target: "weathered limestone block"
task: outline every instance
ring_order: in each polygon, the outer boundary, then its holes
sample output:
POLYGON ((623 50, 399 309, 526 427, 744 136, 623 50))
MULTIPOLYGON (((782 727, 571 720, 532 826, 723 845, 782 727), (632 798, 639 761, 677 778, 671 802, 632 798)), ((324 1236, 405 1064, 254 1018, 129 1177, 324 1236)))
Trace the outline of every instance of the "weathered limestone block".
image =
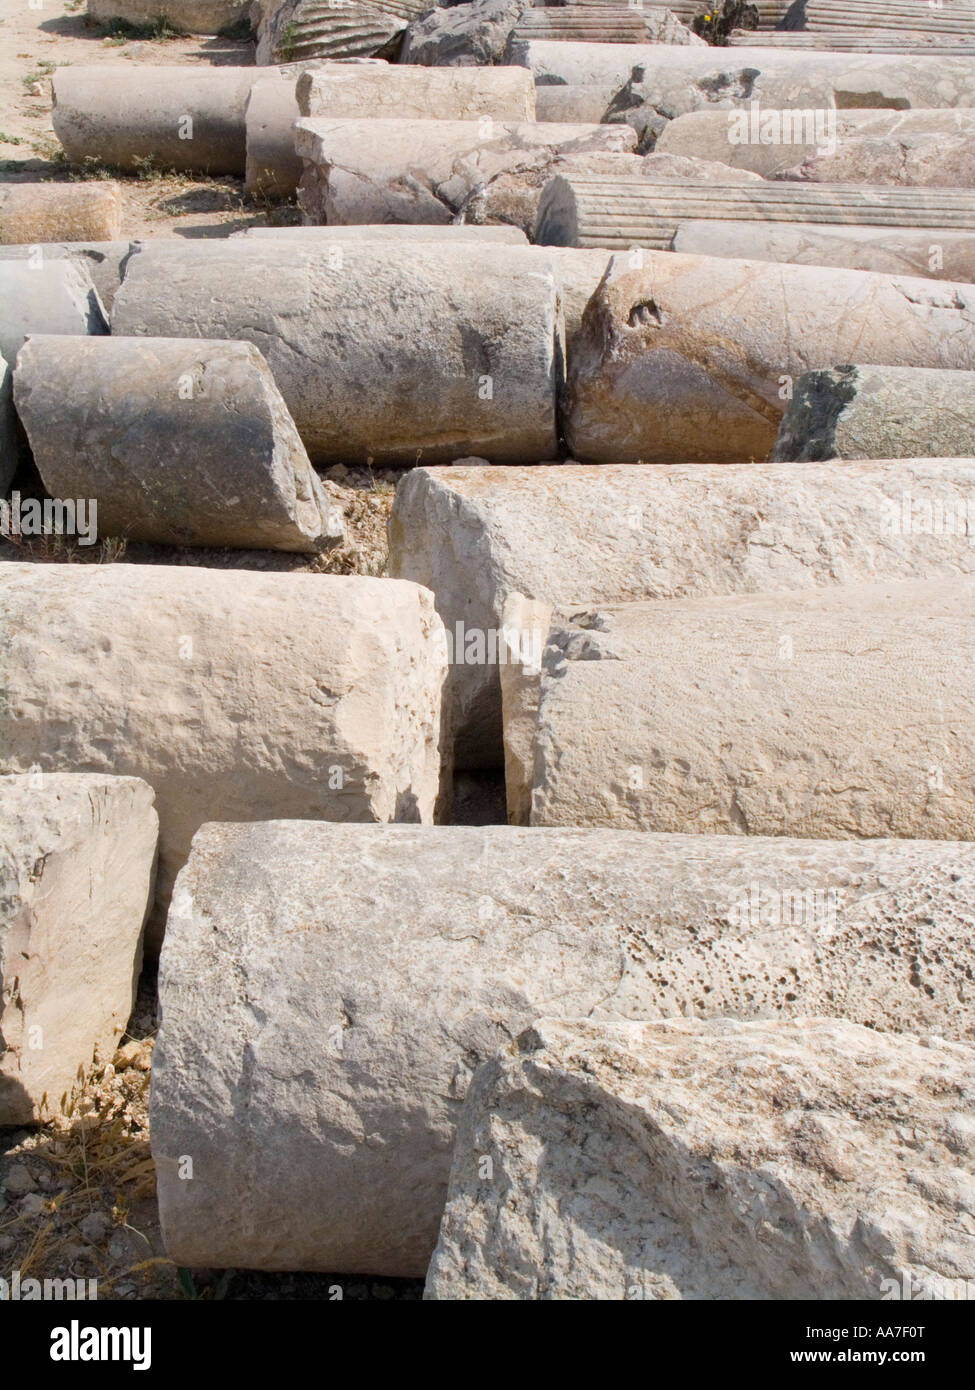
POLYGON ((159 168, 242 174, 245 168, 245 106, 250 88, 263 74, 252 68, 217 66, 151 66, 132 64, 60 66, 53 75, 53 128, 70 161, 81 164, 87 157, 129 171, 148 159, 159 168))
POLYGON ((758 179, 715 182, 669 175, 665 169, 660 177, 652 167, 608 176, 599 172, 556 174, 546 186, 539 201, 534 239, 538 244, 623 249, 636 245, 659 250, 670 249, 682 221, 699 220, 818 223, 914 228, 942 228, 975 232, 975 191, 792 183, 758 179))
MULTIPOLYGON (((299 119, 296 125, 296 149, 306 163, 298 197, 307 223, 403 222, 505 221, 530 232, 535 224, 539 198, 547 181, 561 170, 598 172, 603 157, 625 155, 634 148, 635 138, 621 127, 484 120, 477 121, 377 120, 335 120, 320 117, 299 119)), ((638 172, 640 162, 633 158, 623 166, 626 173, 638 172)))
MULTIPOLYGON (((513 593, 561 607, 697 595, 811 589, 860 581, 975 575, 975 459, 916 460, 821 464, 800 471, 786 464, 600 466, 418 468, 405 475, 397 490, 390 521, 390 573, 428 586, 458 654, 465 652, 466 634, 504 631, 506 602, 513 593), (909 524, 904 524, 904 497, 913 499, 909 524), (938 528, 928 518, 952 518, 938 528)), ((501 700, 497 661, 454 662, 450 687, 458 725, 458 763, 475 767, 501 764, 501 700)))
POLYGON ((649 250, 616 256, 586 311, 568 374, 564 406, 565 433, 572 456, 584 462, 729 462, 766 459, 774 443, 791 377, 855 359, 886 365, 975 369, 975 289, 970 285, 807 266, 688 256, 649 250))
POLYGON ((89 274, 99 299, 106 310, 111 309, 117 289, 124 275, 125 263, 137 244, 129 241, 119 240, 103 242, 53 242, 5 245, 0 246, 0 262, 11 260, 28 260, 35 269, 49 260, 74 260, 81 264, 89 274))
POLYGON ((74 259, 19 258, 11 259, 0 257, 0 353, 12 367, 28 333, 53 333, 69 335, 108 334, 108 327, 102 306, 86 267, 74 259))
POLYGON ((338 5, 324 0, 258 0, 256 63, 263 65, 314 59, 338 60, 369 57, 394 58, 400 46, 403 34, 410 20, 429 8, 429 0, 352 0, 338 5))
POLYGON ((0 860, 0 1126, 20 1125, 55 1114, 96 1051, 107 1061, 130 1017, 141 965, 143 928, 152 899, 158 822, 152 788, 138 778, 38 773, 0 777, 0 818, 4 827, 0 860))
POLYGON ((269 816, 349 820, 431 820, 440 778, 440 692, 443 681, 443 632, 430 595, 414 585, 361 577, 119 564, 104 566, 38 566, 13 563, 0 566, 0 584, 6 628, 5 674, 7 697, 0 724, 3 771, 82 770, 142 776, 156 791, 160 820, 160 871, 154 946, 176 874, 201 823, 219 816, 240 821, 269 816))
POLYGON ((121 228, 121 191, 118 183, 111 180, 67 183, 9 183, 0 188, 0 244, 38 243, 56 241, 112 241, 119 237, 121 228))
POLYGON ((597 86, 575 84, 570 86, 564 85, 536 85, 536 117, 537 121, 565 123, 602 123, 614 92, 597 86))
POLYGON ((530 73, 521 68, 507 67, 472 68, 468 67, 422 68, 395 66, 333 66, 306 72, 300 76, 294 89, 302 117, 348 118, 383 117, 390 119, 473 120, 489 117, 501 121, 534 121, 535 88, 530 73))
POLYGON ((975 650, 971 621, 975 578, 841 586, 813 594, 752 594, 589 607, 552 624, 540 682, 531 825, 589 825, 686 832, 838 838, 892 835, 923 839, 962 839, 975 837, 975 697, 971 679, 975 650))
POLYGON ((504 61, 506 44, 515 25, 523 15, 532 11, 531 0, 473 0, 446 8, 429 8, 410 21, 403 39, 398 58, 400 63, 429 66, 480 66, 500 64, 504 61))
POLYGON ((837 458, 919 457, 929 454, 955 457, 971 447, 975 434, 975 372, 851 365, 805 375, 798 380, 792 400, 788 403, 772 453, 775 460, 804 461, 837 458))
POLYGON ((459 1124, 447 1204, 424 1295, 431 1300, 878 1300, 895 1296, 936 1297, 975 1278, 975 1243, 958 1211, 970 1212, 973 1177, 970 1110, 975 1099, 975 1048, 942 1040, 880 1034, 838 1018, 741 1023, 730 1019, 616 1023, 543 1019, 481 1066, 473 1079, 459 1124))
POLYGON ((641 176, 659 182, 685 179, 700 183, 718 183, 726 186, 733 183, 752 185, 762 182, 762 176, 749 170, 732 170, 729 166, 709 160, 655 152, 643 156, 640 171, 641 176))
POLYGON ((688 255, 717 256, 821 266, 975 283, 975 233, 938 228, 908 230, 890 227, 841 226, 833 224, 691 221, 678 223, 671 250, 688 255))
POLYGON ((314 552, 329 548, 344 537, 343 520, 323 490, 265 361, 252 343, 157 338, 31 336, 18 355, 14 400, 45 488, 53 497, 86 497, 97 502, 100 534, 176 545, 204 545, 314 552))
POLYGON ((555 401, 561 355, 561 320, 554 271, 528 247, 426 244, 397 247, 395 257, 383 243, 344 246, 338 257, 325 246, 299 239, 282 244, 243 239, 228 243, 144 247, 131 261, 113 313, 114 332, 141 336, 241 338, 254 343, 263 353, 313 461, 394 463, 439 462, 475 454, 498 462, 525 462, 557 456, 555 401))
MULTIPOLYGON (((404 224, 383 223, 322 226, 268 227, 250 227, 232 234, 231 240, 238 238, 277 240, 284 244, 299 239, 306 239, 323 246, 364 243, 378 241, 450 243, 454 242, 499 243, 524 247, 528 244, 526 234, 519 228, 503 225, 484 225, 464 223, 444 224, 404 224)), ((553 259, 547 248, 544 253, 553 259)))
MULTIPOLYGON (((975 111, 967 108, 944 109, 884 110, 863 109, 810 111, 792 110, 768 110, 758 104, 752 109, 733 111, 716 109, 689 112, 669 122, 657 140, 655 151, 717 161, 770 178, 801 163, 806 157, 835 150, 840 157, 848 144, 868 139, 903 159, 915 140, 932 135, 947 141, 975 138, 975 111)), ((829 177, 831 182, 845 181, 838 171, 829 177)), ((873 177, 856 180, 873 183, 888 181, 873 177)))
POLYGON ((532 70, 537 85, 591 86, 610 109, 606 119, 630 122, 639 135, 642 148, 650 148, 670 120, 691 111, 728 107, 749 107, 755 100, 768 109, 835 107, 939 108, 975 106, 975 60, 974 56, 819 53, 752 48, 685 47, 673 45, 582 44, 530 41, 511 45, 511 60, 532 70))
POLYGON ((626 832, 469 827, 372 827, 280 822, 201 827, 175 891, 161 966, 162 1029, 154 1055, 151 1127, 163 1231, 169 1256, 183 1265, 422 1275, 435 1245, 460 1110, 473 1069, 541 1015, 612 1020, 694 1016, 783 1017, 838 1013, 872 1028, 923 1031, 971 1041, 975 1024, 970 988, 970 920, 975 900, 975 844, 815 842, 770 838, 649 836, 626 832), (178 1176, 183 1154, 193 1158, 193 1181, 178 1176))
POLYGON ((92 20, 103 24, 113 20, 123 20, 133 26, 151 26, 161 19, 165 19, 174 30, 190 34, 217 34, 243 24, 250 18, 251 0, 87 0, 87 12, 92 20))

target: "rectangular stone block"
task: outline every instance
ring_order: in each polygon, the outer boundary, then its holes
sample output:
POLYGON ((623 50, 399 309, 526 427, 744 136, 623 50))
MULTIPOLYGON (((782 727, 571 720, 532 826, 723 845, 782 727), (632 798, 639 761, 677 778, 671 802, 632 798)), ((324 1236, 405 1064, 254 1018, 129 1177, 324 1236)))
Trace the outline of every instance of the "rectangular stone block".
POLYGON ((4 826, 0 858, 0 1126, 26 1124, 55 1115, 97 1053, 102 1061, 109 1060, 130 1017, 141 965, 143 928, 152 900, 158 821, 151 787, 139 778, 41 771, 39 767, 23 776, 0 776, 0 817, 4 826))

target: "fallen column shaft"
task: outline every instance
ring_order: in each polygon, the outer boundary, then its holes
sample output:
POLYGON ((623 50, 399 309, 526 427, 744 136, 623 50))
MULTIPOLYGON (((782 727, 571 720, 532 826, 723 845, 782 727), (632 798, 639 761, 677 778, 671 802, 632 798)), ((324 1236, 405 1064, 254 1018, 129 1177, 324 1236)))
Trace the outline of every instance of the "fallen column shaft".
POLYGON ((323 0, 260 0, 257 34, 256 62, 260 65, 317 59, 344 60, 393 57, 409 20, 428 9, 428 0, 350 0, 340 5, 323 0))
POLYGON ((568 448, 577 460, 593 462, 733 462, 768 458, 795 376, 856 358, 884 365, 972 369, 975 365, 975 290, 969 285, 806 266, 698 257, 640 250, 616 256, 587 308, 569 369, 563 411, 568 448))
POLYGON ((770 110, 756 102, 750 109, 729 111, 693 111, 669 121, 655 143, 655 151, 717 161, 771 178, 800 164, 806 156, 822 151, 843 150, 845 145, 862 137, 873 137, 892 152, 911 147, 918 137, 933 136, 947 142, 959 137, 975 141, 975 111, 964 108, 924 110, 770 110))
MULTIPOLYGON (((504 638, 508 597, 518 594, 565 609, 571 605, 709 594, 815 589, 840 583, 975 574, 975 459, 925 459, 823 464, 799 470, 786 464, 541 466, 513 468, 455 467, 412 470, 400 481, 390 520, 390 573, 430 588, 453 646, 449 691, 457 727, 457 763, 463 766, 498 766, 501 762, 501 657, 491 658, 490 634, 504 638), (919 524, 902 526, 903 497, 914 498, 919 524), (953 517, 957 524, 936 530, 921 517, 953 517)), ((535 655, 536 675, 546 634, 513 621, 522 655, 535 655)), ((506 715, 505 742, 510 746, 510 722, 506 715)))
POLYGON ((151 905, 158 824, 152 789, 139 779, 34 772, 26 776, 0 776, 0 809, 3 825, 0 871, 3 893, 0 908, 0 1126, 27 1124, 56 1115, 97 1052, 102 1062, 109 1061, 132 1013, 142 957, 142 929, 151 905))
POLYGON ((166 20, 176 32, 206 35, 215 35, 246 20, 250 6, 247 0, 87 0, 87 12, 91 20, 104 24, 118 19, 136 27, 143 26, 150 28, 161 20, 166 20))
POLYGON ((696 833, 839 838, 885 835, 938 839, 971 838, 975 832, 975 648, 970 621, 975 579, 914 580, 903 584, 839 586, 816 594, 740 595, 592 607, 553 623, 540 680, 531 813, 531 825, 585 825, 696 833))
POLYGON ((151 1127, 163 1232, 169 1256, 181 1265, 422 1275, 436 1242, 458 1119, 473 1069, 540 1016, 656 1019, 682 1016, 805 1017, 838 1012, 866 1026, 971 1039, 975 1026, 968 982, 970 951, 965 923, 975 906, 975 845, 946 843, 801 841, 766 838, 655 836, 610 831, 346 826, 280 822, 202 827, 177 886, 159 975, 163 1027, 154 1054, 151 1127))
POLYGON ((944 1298, 975 1277, 971 1240, 957 1224, 957 1192, 971 1180, 972 1164, 964 1140, 968 1099, 975 1084, 975 1049, 934 1039, 883 1035, 839 1019, 750 1021, 681 1019, 658 1023, 537 1022, 480 1068, 470 1088, 459 1125, 447 1204, 424 1295, 431 1300, 876 1300, 914 1287, 918 1297, 944 1298))
POLYGON ((121 191, 118 183, 109 181, 67 183, 10 183, 0 188, 0 245, 62 241, 113 241, 119 237, 121 226, 121 191))
POLYGON ((534 86, 530 74, 519 68, 437 68, 398 67, 383 63, 324 63, 300 75, 296 84, 276 82, 273 78, 254 84, 247 103, 247 188, 285 196, 294 191, 302 174, 302 160, 295 150, 295 122, 299 116, 322 116, 333 119, 385 117, 458 120, 482 117, 532 121, 535 115, 534 86))
POLYGON ((553 178, 545 187, 540 201, 534 239, 538 244, 617 249, 639 246, 660 250, 669 249, 682 222, 712 218, 724 221, 795 222, 975 231, 975 191, 952 189, 866 187, 841 184, 763 183, 718 183, 570 174, 553 178))
POLYGON ((343 538, 343 526, 317 479, 268 367, 251 343, 149 338, 36 336, 29 338, 18 358, 14 384, 16 408, 28 434, 35 463, 48 492, 55 497, 85 496, 97 503, 100 534, 174 545, 231 546, 317 552, 343 538))
POLYGON ((713 220, 679 222, 671 250, 688 255, 729 257, 838 268, 975 283, 975 233, 938 228, 908 230, 831 224, 734 222, 713 220))
POLYGON ((297 238, 284 244, 245 238, 226 243, 144 246, 131 262, 115 303, 112 326, 116 334, 158 337, 241 338, 254 343, 264 356, 313 461, 415 464, 475 455, 499 461, 524 461, 556 457, 555 400, 562 334, 556 282, 551 266, 526 247, 427 244, 397 247, 395 256, 383 242, 331 248, 297 238))
POLYGON ((28 261, 35 270, 50 260, 76 261, 88 275, 100 301, 106 310, 111 309, 115 294, 123 277, 126 260, 138 243, 119 240, 103 242, 54 242, 0 245, 0 261, 28 261))
MULTIPOLYGON (((589 173, 601 167, 599 160, 627 155, 635 146, 635 137, 628 127, 547 122, 394 120, 330 120, 321 117, 298 120, 296 127, 296 149, 306 163, 298 198, 307 222, 325 224, 387 221, 449 223, 458 218, 478 222, 497 220, 517 225, 527 232, 535 225, 538 201, 546 179, 563 167, 589 173)), ((628 159, 625 172, 634 172, 628 159)))

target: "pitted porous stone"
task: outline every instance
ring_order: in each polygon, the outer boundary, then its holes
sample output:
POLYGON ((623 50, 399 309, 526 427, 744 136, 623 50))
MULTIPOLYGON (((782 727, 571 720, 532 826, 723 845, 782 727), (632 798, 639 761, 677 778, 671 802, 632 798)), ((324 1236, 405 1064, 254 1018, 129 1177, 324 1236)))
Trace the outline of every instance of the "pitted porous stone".
POLYGON ((971 622, 975 577, 839 586, 813 594, 748 594, 592 607, 553 621, 541 674, 531 814, 531 825, 580 825, 637 828, 649 831, 842 838, 892 835, 936 839, 975 839, 975 642, 971 622))
POLYGON ((971 1113, 975 1097, 975 1048, 941 1040, 883 1035, 838 1018, 745 1023, 729 1020, 614 1023, 542 1019, 477 1070, 458 1127, 448 1200, 424 1295, 433 1300, 866 1300, 955 1297, 975 1279, 975 1239, 970 1230, 975 1191, 971 1113))
MULTIPOLYGON (((448 632, 474 633, 502 630, 504 603, 514 593, 561 607, 714 594, 811 589, 861 581, 975 574, 975 459, 914 459, 818 464, 798 470, 788 464, 547 466, 500 468, 469 466, 411 470, 398 486, 390 521, 390 573, 430 587, 448 632), (912 520, 904 521, 904 497, 912 498, 912 520)), ((456 662, 451 666, 449 691, 458 725, 457 760, 463 766, 500 766, 502 745, 500 684, 497 664, 456 662)), ((586 258, 597 253, 570 250, 561 255, 586 258)))
POLYGON ((96 565, 0 565, 0 585, 5 625, 5 700, 0 727, 3 772, 91 771, 141 776, 155 788, 160 819, 160 882, 150 943, 155 949, 173 882, 200 824, 218 815, 244 820, 270 815, 349 820, 432 820, 441 777, 440 692, 444 677, 442 627, 427 592, 412 584, 365 577, 122 564, 96 565))
POLYGON ((474 455, 498 462, 528 462, 558 456, 555 407, 562 362, 562 319, 554 268, 529 247, 437 243, 397 246, 394 256, 384 243, 343 245, 337 254, 327 243, 243 238, 225 242, 146 244, 131 261, 114 305, 113 330, 119 335, 237 339, 253 342, 264 356, 313 462, 387 464, 442 462, 474 455))
POLYGON ((436 1243, 458 1119, 473 1070, 540 1016, 617 1020, 703 1017, 772 1018, 839 1014, 865 1026, 973 1040, 975 1019, 969 986, 971 919, 975 897, 975 844, 649 835, 627 831, 346 825, 293 822, 201 827, 174 894, 161 967, 162 1029, 154 1056, 151 1128, 164 1238, 169 1255, 181 1265, 422 1275, 436 1243), (180 1179, 180 1156, 193 1155, 193 1181, 180 1179))
POLYGON ((142 931, 152 900, 158 822, 152 788, 138 778, 34 771, 24 776, 0 776, 0 818, 4 830, 0 860, 0 1127, 23 1124, 55 1115, 96 1053, 107 1062, 123 1032, 133 1007, 142 958, 142 931))
POLYGON ((566 440, 573 456, 583 462, 730 462, 768 458, 793 379, 804 372, 858 359, 883 365, 975 369, 975 289, 972 285, 813 267, 640 251, 617 255, 587 308, 568 374, 564 412, 566 440))

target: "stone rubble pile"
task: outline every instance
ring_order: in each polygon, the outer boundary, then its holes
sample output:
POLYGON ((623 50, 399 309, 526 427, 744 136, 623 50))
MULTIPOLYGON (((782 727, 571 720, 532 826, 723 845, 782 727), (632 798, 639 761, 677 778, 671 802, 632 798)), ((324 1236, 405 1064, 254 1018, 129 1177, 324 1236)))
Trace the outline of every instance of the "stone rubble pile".
MULTIPOLYGON (((425 1277, 428 1299, 880 1299, 907 1280, 930 1292, 975 1278, 975 1015, 972 994, 975 863, 975 67, 968 0, 931 10, 878 0, 808 0, 798 34, 782 0, 761 0, 747 46, 705 44, 690 0, 665 9, 487 0, 432 10, 426 0, 165 1, 151 13, 198 34, 254 20, 258 66, 66 65, 54 75, 54 127, 70 162, 107 165, 112 179, 5 185, 0 194, 0 603, 4 676, 0 716, 0 1125, 40 1123, 65 1106, 80 1069, 113 1052, 131 1009, 144 955, 159 968, 161 1027, 152 1065, 151 1136, 166 1253, 180 1267, 425 1277), (149 166, 235 177, 264 203, 297 198, 305 225, 248 227, 222 238, 135 240, 126 224, 126 178, 149 166), (336 501, 336 476, 399 468, 385 573, 329 573, 354 524, 336 501)), ((91 0, 90 14, 143 22, 143 0, 91 0)))

